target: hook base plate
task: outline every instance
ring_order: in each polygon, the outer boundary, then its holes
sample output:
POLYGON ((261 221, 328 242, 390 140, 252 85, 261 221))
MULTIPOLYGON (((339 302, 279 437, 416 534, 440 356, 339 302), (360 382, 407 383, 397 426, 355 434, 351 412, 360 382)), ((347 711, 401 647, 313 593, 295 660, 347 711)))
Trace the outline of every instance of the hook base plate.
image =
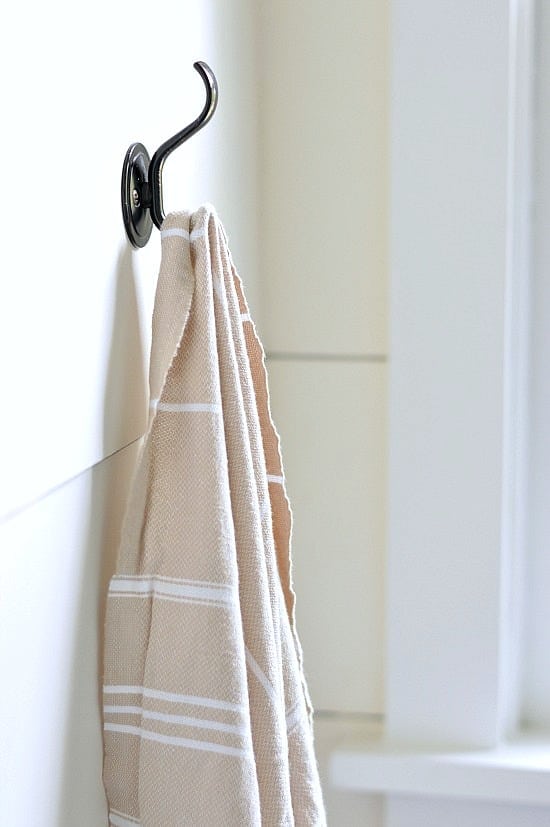
POLYGON ((150 159, 149 154, 142 143, 134 143, 128 149, 123 166, 121 186, 122 211, 124 224, 128 238, 135 248, 140 248, 146 245, 151 235, 153 224, 149 208, 143 205, 143 184, 147 182, 150 159))

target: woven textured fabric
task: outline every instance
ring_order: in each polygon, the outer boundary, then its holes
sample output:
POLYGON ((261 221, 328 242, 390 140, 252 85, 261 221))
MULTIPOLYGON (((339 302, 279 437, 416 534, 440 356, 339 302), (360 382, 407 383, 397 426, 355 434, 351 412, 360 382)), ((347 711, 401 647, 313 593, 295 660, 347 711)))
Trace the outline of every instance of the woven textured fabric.
POLYGON ((302 652, 296 631, 290 558, 291 512, 285 489, 279 441, 270 413, 264 357, 227 244, 226 234, 213 208, 207 205, 192 213, 170 214, 162 225, 162 258, 154 308, 150 370, 150 415, 125 514, 116 571, 109 584, 105 623, 104 694, 104 780, 111 824, 115 827, 287 827, 326 824, 313 742, 312 709, 303 670, 302 652))

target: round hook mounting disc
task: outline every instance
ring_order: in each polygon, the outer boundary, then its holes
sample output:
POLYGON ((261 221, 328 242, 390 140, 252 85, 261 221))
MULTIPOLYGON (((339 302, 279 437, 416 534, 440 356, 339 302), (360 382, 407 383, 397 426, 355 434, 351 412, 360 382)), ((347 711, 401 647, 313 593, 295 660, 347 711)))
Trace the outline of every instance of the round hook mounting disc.
POLYGON ((121 191, 123 220, 127 235, 132 245, 137 248, 145 246, 151 235, 153 224, 149 208, 142 206, 143 192, 143 184, 148 181, 148 172, 150 161, 149 155, 142 143, 134 143, 129 147, 124 161, 122 174, 121 191))

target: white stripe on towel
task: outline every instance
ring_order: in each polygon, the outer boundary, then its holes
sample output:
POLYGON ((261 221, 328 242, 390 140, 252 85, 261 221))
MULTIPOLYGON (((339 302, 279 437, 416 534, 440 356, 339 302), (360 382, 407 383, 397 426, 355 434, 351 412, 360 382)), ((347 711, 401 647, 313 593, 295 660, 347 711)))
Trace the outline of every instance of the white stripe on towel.
POLYGON ((277 696, 273 687, 265 674, 250 652, 248 648, 245 649, 246 655, 246 659, 251 670, 262 685, 274 705, 277 705, 277 696))
POLYGON ((244 323, 246 321, 250 322, 252 321, 251 317, 249 313, 242 313, 241 315, 241 319, 244 323))
POLYGON ((180 237, 192 242, 200 238, 205 236, 205 230, 202 228, 192 231, 191 234, 182 228, 168 228, 161 231, 161 239, 169 237, 180 237))
POLYGON ((159 597, 188 598, 206 601, 211 601, 221 604, 231 605, 237 603, 237 595, 235 590, 227 586, 214 587, 182 582, 175 582, 165 579, 160 579, 155 576, 147 578, 137 578, 114 575, 111 579, 109 587, 109 593, 131 593, 146 596, 153 593, 159 597))
POLYGON ((120 575, 114 575, 112 579, 118 577, 122 577, 126 579, 141 580, 150 580, 153 576, 155 580, 168 582, 206 586, 222 589, 231 589, 232 587, 227 584, 214 581, 206 581, 195 579, 190 579, 171 577, 163 575, 139 574, 122 574, 120 575))
POLYGON ((272 475, 268 474, 267 477, 268 482, 283 484, 284 480, 283 476, 276 475, 272 475))
POLYGON ((189 232, 181 228, 168 228, 161 231, 161 239, 169 237, 181 237, 189 241, 189 232))
POLYGON ((162 722, 180 725, 214 730, 231 733, 237 735, 246 735, 248 730, 245 726, 241 725, 226 724, 221 722, 207 719, 200 719, 188 716, 184 716, 146 710, 139 706, 128 706, 104 705, 104 714, 135 715, 139 715, 143 718, 149 720, 157 720, 162 722))
POLYGON ((224 745, 212 742, 202 741, 166 735, 130 725, 104 723, 104 729, 111 732, 131 734, 146 740, 150 740, 165 744, 193 749, 220 753, 254 760, 254 753, 248 750, 224 745))
POLYGON ((112 809, 109 812, 109 820, 113 827, 141 827, 140 822, 128 815, 112 809))
POLYGON ((271 517, 271 502, 268 497, 263 503, 261 507, 260 514, 260 519, 263 520, 268 516, 271 517))
POLYGON ((212 275, 212 281, 213 287, 215 292, 222 301, 223 305, 224 291, 222 288, 222 283, 220 279, 213 274, 212 275))
POLYGON ((222 413, 222 406, 218 403, 173 403, 161 402, 157 399, 152 399, 149 404, 149 408, 165 412, 205 412, 222 413))
POLYGON ((290 734, 293 729, 299 724, 303 722, 304 718, 304 711, 302 705, 299 700, 297 703, 290 711, 286 716, 287 734, 290 734))
POLYGON ((236 604, 236 600, 223 600, 203 599, 182 595, 171 595, 162 590, 158 589, 153 586, 145 590, 126 588, 118 590, 116 586, 110 585, 108 592, 108 597, 113 598, 146 599, 151 597, 157 600, 169 602, 174 602, 182 604, 198 605, 212 608, 233 609, 236 604))
POLYGON ((195 705, 235 712, 244 714, 246 707, 226 701, 202 697, 185 695, 147 688, 142 686, 116 685, 108 685, 103 688, 104 694, 133 694, 160 700, 177 703, 195 705))
POLYGON ((231 604, 209 600, 202 600, 185 597, 172 597, 152 591, 143 593, 139 592, 124 591, 118 592, 113 590, 109 590, 108 597, 113 598, 146 598, 151 596, 155 599, 167 602, 172 602, 184 604, 196 605, 226 609, 232 606, 231 604))

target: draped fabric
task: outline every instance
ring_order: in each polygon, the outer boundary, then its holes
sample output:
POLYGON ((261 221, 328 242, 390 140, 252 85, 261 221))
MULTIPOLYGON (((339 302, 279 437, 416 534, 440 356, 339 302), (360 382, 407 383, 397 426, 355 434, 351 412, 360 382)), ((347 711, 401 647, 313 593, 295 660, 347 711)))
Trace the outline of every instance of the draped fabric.
POLYGON ((162 225, 162 257, 153 314, 150 371, 150 415, 125 514, 116 570, 109 585, 105 623, 104 696, 104 780, 111 824, 117 827, 273 827, 326 824, 313 742, 312 709, 303 669, 302 652, 296 630, 290 554, 291 512, 286 492, 278 435, 271 418, 264 355, 227 244, 226 234, 214 209, 207 205, 194 212, 170 214, 162 225))

